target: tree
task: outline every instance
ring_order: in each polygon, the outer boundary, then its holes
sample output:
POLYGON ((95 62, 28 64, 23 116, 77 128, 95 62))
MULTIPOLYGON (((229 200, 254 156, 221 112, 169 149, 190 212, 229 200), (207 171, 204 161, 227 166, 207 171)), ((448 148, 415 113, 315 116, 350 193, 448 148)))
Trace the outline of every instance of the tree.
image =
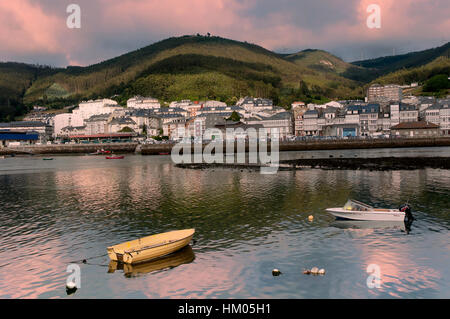
POLYGON ((239 114, 235 111, 233 111, 231 115, 227 120, 231 120, 236 122, 240 121, 241 118, 239 114))
POLYGON ((427 81, 426 82, 423 88, 423 91, 428 92, 438 92, 442 90, 449 89, 450 89, 450 81, 448 80, 448 76, 444 74, 440 74, 434 76, 427 81))
POLYGON ((129 133, 134 132, 134 130, 127 126, 124 127, 120 130, 117 132, 129 133))
POLYGON ((305 81, 301 80, 300 79, 299 86, 299 95, 302 96, 308 96, 310 94, 310 90, 309 90, 308 86, 305 81))

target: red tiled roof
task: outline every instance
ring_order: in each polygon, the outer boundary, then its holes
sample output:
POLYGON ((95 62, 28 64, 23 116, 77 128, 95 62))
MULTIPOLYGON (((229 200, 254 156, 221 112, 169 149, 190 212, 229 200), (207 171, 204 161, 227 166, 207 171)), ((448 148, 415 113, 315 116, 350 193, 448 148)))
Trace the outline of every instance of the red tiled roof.
POLYGON ((439 128, 439 125, 434 124, 434 123, 423 121, 419 121, 417 122, 403 122, 391 127, 391 130, 402 129, 434 129, 439 128))

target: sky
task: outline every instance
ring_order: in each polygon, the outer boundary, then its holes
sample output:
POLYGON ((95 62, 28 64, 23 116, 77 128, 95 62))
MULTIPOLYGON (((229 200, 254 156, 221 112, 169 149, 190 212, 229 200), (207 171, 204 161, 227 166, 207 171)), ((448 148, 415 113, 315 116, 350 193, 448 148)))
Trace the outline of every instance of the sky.
POLYGON ((103 61, 173 36, 210 33, 217 36, 254 43, 279 53, 292 53, 309 48, 326 50, 348 61, 358 60, 422 50, 443 45, 450 40, 450 0, 239 0, 25 0, 0 0, 0 61, 12 61, 63 67, 70 65, 86 66, 103 61), (66 22, 70 14, 66 11, 69 4, 77 4, 81 10, 81 28, 68 28, 66 22), (371 3, 380 6, 380 28, 369 28, 366 21, 372 13, 366 11, 371 3))

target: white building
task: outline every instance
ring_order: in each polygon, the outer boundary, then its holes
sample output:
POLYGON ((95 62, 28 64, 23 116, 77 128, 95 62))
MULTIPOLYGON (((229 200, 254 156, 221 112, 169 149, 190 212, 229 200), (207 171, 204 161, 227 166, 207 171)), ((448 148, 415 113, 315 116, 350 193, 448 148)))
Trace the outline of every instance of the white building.
POLYGON ((303 115, 303 131, 302 135, 310 136, 319 135, 319 127, 318 123, 319 113, 317 110, 307 110, 303 115))
POLYGON ((399 112, 400 123, 407 122, 417 122, 419 119, 419 112, 416 106, 410 104, 400 103, 399 112))
POLYGON ((80 103, 78 108, 74 109, 72 113, 74 117, 79 117, 74 120, 78 121, 81 119, 83 122, 91 117, 91 116, 96 115, 113 113, 114 111, 124 109, 118 105, 116 101, 109 99, 99 99, 101 100, 89 101, 80 103))
POLYGON ((403 97, 402 88, 398 85, 393 84, 387 85, 373 84, 368 88, 367 95, 367 101, 370 102, 394 101, 401 101, 403 97))
POLYGON ((157 109, 161 107, 160 103, 159 103, 158 99, 150 97, 134 96, 136 97, 131 98, 127 100, 127 108, 146 109, 157 109))
POLYGON ((285 139, 289 136, 292 136, 294 132, 293 125, 293 116, 291 112, 284 112, 282 113, 278 113, 269 117, 264 117, 256 115, 246 120, 246 124, 251 125, 256 125, 260 124, 264 127, 269 135, 274 134, 278 135, 281 140, 285 139))
POLYGON ((425 121, 435 124, 440 126, 441 133, 444 135, 450 135, 450 104, 448 100, 446 101, 444 100, 440 102, 443 104, 435 104, 431 106, 425 110, 425 121))
POLYGON ((55 115, 54 120, 54 129, 53 136, 56 137, 61 135, 62 133, 62 129, 66 127, 77 127, 82 126, 84 125, 82 117, 72 113, 61 113, 63 114, 59 114, 55 115))
POLYGON ((252 115, 257 114, 264 110, 272 110, 273 108, 273 101, 269 99, 247 97, 246 97, 245 98, 241 98, 236 104, 238 106, 244 109, 250 114, 252 115))

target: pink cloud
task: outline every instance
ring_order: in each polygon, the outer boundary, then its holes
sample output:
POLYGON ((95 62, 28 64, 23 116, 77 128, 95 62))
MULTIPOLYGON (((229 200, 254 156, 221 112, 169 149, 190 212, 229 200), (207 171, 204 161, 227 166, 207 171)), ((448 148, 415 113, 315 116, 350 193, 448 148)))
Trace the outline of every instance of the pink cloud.
POLYGON ((65 25, 65 21, 58 17, 48 15, 37 5, 33 4, 27 0, 16 0, 12 1, 0 1, 0 41, 5 49, 9 51, 47 52, 52 53, 58 53, 63 49, 57 35, 58 29, 65 25))
POLYGON ((435 39, 444 39, 448 41, 448 30, 450 26, 449 3, 442 0, 351 0, 344 4, 335 0, 324 1, 312 7, 318 15, 323 14, 317 9, 330 7, 334 8, 345 7, 347 13, 332 14, 326 10, 330 16, 318 16, 311 25, 298 17, 299 12, 308 17, 308 7, 306 2, 296 1, 282 1, 277 6, 266 0, 167 0, 163 1, 149 0, 99 0, 95 2, 84 0, 78 0, 82 10, 82 29, 77 31, 67 29, 65 22, 67 16, 64 5, 52 6, 47 2, 36 0, 15 0, 0 2, 0 40, 2 44, 0 59, 16 54, 31 57, 48 53, 60 55, 62 60, 73 65, 80 65, 98 62, 154 42, 169 36, 209 32, 213 34, 238 40, 252 42, 273 50, 284 48, 330 48, 349 45, 361 45, 373 43, 395 43, 400 40, 421 43, 435 39), (368 29, 366 25, 368 14, 366 10, 368 5, 375 3, 380 4, 382 25, 381 29, 368 29))

